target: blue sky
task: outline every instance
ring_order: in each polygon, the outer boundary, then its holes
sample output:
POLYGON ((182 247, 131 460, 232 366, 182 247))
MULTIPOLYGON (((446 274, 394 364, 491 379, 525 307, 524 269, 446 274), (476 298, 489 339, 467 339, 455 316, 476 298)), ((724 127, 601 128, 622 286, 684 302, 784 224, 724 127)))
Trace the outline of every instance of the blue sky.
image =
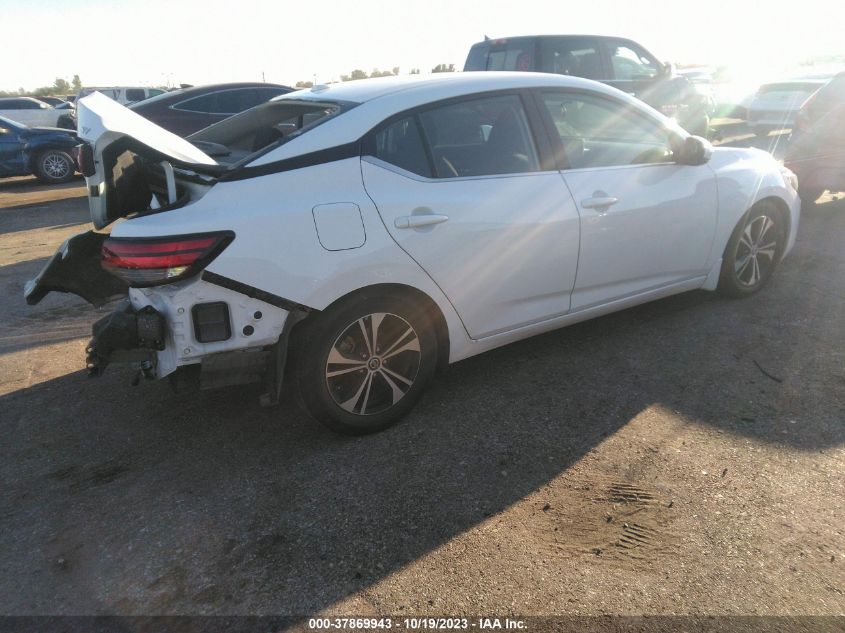
POLYGON ((486 34, 492 37, 536 33, 596 33, 628 36, 639 41, 664 60, 718 64, 731 63, 767 74, 812 55, 845 53, 845 41, 841 34, 845 4, 828 0, 750 2, 610 0, 509 1, 461 2, 457 0, 355 1, 322 0, 317 2, 154 0, 116 2, 104 0, 0 0, 4 24, 2 35, 3 67, 0 71, 0 89, 34 88, 77 73, 87 85, 133 84, 150 85, 262 79, 284 83, 306 80, 330 81, 355 68, 421 68, 425 73, 438 63, 463 64, 469 46, 486 34))

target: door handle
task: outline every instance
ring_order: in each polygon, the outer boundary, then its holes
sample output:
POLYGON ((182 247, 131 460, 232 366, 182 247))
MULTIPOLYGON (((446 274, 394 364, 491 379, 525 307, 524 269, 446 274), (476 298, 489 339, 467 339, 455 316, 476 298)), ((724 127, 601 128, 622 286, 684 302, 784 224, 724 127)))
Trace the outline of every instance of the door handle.
POLYGON ((403 216, 397 217, 394 222, 394 226, 399 229, 412 228, 416 228, 443 223, 449 219, 447 215, 431 214, 418 214, 420 215, 403 216))
POLYGON ((581 202, 581 207, 589 209, 605 210, 620 201, 618 198, 609 196, 597 196, 586 199, 581 202))

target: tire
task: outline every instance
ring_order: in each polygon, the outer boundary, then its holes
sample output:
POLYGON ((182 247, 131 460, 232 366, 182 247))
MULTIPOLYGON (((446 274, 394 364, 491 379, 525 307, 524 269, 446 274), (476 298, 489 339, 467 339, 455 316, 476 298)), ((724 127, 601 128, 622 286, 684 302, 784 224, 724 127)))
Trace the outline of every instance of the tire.
POLYGON ((63 151, 59 150, 48 150, 39 154, 36 158, 34 166, 34 171, 37 178, 43 182, 49 184, 54 184, 68 182, 74 177, 76 167, 74 162, 70 155, 63 151))
POLYGON ((392 426, 413 408, 434 373, 438 359, 436 334, 430 318, 420 306, 403 296, 381 294, 352 296, 303 324, 296 355, 294 372, 300 402, 310 416, 335 432, 351 435, 362 435, 376 432, 392 426))
POLYGON ((756 205, 747 213, 736 227, 724 252, 718 290, 723 295, 736 298, 749 296, 759 291, 769 280, 783 252, 786 238, 786 228, 781 212, 773 203, 765 201, 756 205))
POLYGON ((813 205, 821 196, 825 190, 818 188, 807 188, 799 186, 798 193, 799 197, 803 205, 813 205))

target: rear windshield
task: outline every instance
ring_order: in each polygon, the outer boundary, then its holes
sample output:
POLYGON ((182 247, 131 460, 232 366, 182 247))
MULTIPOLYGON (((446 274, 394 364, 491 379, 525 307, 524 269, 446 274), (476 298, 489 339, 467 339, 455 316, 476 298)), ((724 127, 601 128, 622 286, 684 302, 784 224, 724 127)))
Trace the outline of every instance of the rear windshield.
POLYGON ((349 108, 352 104, 285 99, 270 101, 241 113, 237 114, 187 137, 189 141, 223 164, 233 166, 258 153, 262 153, 306 132, 349 108))

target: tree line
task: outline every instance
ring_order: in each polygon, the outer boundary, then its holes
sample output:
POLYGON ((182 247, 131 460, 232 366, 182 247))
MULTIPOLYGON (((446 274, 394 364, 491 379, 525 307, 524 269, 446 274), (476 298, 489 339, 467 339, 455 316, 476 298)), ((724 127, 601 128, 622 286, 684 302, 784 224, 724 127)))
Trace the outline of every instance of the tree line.
MULTIPOLYGON (((400 74, 400 67, 394 67, 390 70, 384 70, 374 69, 369 74, 365 71, 361 69, 352 70, 349 74, 344 74, 340 75, 340 81, 345 82, 369 78, 396 76, 400 74)), ((455 72, 455 64, 439 64, 430 70, 433 73, 450 72, 455 72)), ((310 88, 314 86, 314 82, 310 81, 296 81, 295 88, 310 88)), ((420 74, 420 68, 412 68, 408 74, 420 74)))
POLYGON ((52 86, 43 86, 32 91, 28 91, 21 87, 16 91, 0 91, 0 96, 5 97, 20 96, 24 95, 43 96, 76 94, 82 89, 83 85, 79 75, 75 74, 70 82, 63 78, 57 77, 52 86))

